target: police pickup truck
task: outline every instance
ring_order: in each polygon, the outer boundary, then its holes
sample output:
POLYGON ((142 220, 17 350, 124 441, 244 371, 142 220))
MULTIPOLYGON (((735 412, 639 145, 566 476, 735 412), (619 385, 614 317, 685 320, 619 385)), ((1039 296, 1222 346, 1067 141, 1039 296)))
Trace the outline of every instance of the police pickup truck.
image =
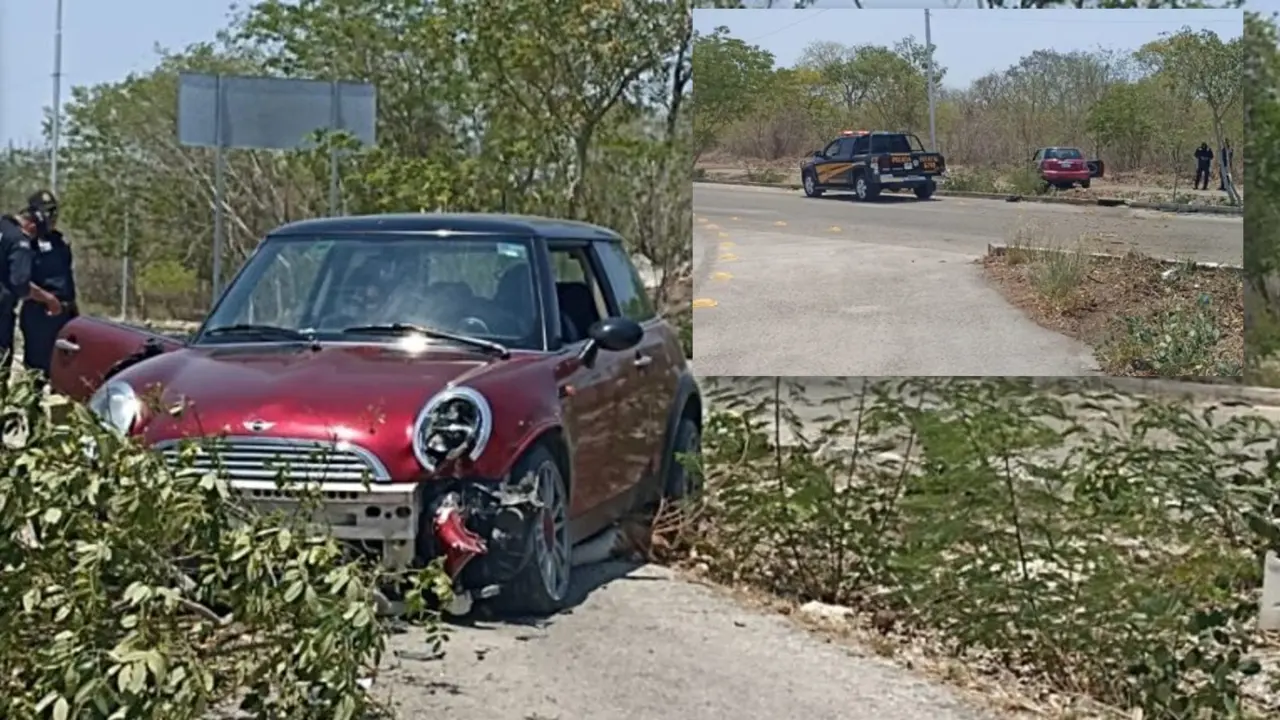
POLYGON ((940 177, 945 171, 945 159, 940 153, 926 151, 918 136, 905 132, 869 131, 845 131, 823 149, 815 151, 801 163, 801 178, 805 193, 808 197, 819 197, 827 191, 853 191, 860 200, 874 200, 884 190, 896 191, 911 189, 918 199, 928 199, 934 194, 940 177))

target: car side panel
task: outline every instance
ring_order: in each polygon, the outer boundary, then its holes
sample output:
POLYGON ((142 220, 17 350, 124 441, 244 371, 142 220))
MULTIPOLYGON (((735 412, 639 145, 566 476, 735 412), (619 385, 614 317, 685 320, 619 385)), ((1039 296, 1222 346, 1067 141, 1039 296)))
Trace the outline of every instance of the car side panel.
POLYGON ((142 329, 98 318, 80 316, 67 323, 59 333, 50 369, 50 382, 53 389, 74 399, 82 401, 87 400, 103 382, 108 372, 124 359, 142 351, 150 341, 161 351, 171 351, 183 347, 183 343, 173 338, 149 332, 142 329))

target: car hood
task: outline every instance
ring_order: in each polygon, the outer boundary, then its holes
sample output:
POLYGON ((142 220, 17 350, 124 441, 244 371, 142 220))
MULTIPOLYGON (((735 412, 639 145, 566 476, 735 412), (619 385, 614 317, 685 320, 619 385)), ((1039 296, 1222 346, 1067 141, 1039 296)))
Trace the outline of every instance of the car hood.
POLYGON ((465 381, 495 362, 494 358, 450 350, 406 351, 394 345, 328 345, 315 350, 303 345, 211 347, 187 348, 157 357, 125 376, 153 409, 146 433, 151 441, 194 435, 230 434, 365 441, 386 432, 406 437, 413 420, 428 399, 451 382, 465 381))

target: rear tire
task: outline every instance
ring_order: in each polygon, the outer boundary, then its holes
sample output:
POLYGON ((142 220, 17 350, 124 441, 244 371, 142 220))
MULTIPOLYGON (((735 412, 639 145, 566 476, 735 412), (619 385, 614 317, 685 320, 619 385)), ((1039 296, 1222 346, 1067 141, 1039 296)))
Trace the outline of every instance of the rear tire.
POLYGON ((928 200, 933 196, 936 190, 936 184, 931 181, 922 186, 914 188, 914 193, 918 200, 928 200))
POLYGON ((568 520, 569 500, 568 487, 554 454, 544 444, 538 444, 522 456, 512 469, 511 476, 518 478, 532 472, 538 479, 538 496, 545 506, 541 515, 531 519, 527 539, 528 561, 516 576, 503 586, 494 600, 495 607, 502 613, 511 615, 540 616, 552 615, 567 606, 571 584, 572 552, 568 520))
POLYGON ((873 201, 879 197, 881 190, 880 186, 871 183, 867 178, 865 174, 859 174, 855 180, 855 193, 860 201, 873 201))

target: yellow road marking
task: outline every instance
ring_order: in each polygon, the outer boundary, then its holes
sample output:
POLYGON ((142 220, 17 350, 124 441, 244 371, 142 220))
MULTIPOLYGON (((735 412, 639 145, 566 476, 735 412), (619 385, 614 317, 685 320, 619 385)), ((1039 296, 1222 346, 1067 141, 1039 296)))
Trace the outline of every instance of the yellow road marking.
POLYGON ((719 226, 715 224, 707 224, 706 223, 705 228, 709 230, 718 230, 719 226))
POLYGON ((711 279, 721 281, 727 281, 733 277, 730 273, 724 272, 716 272, 711 275, 711 279))
POLYGON ((731 248, 735 247, 735 243, 731 241, 724 241, 719 244, 720 249, 725 250, 731 249, 731 248))
POLYGON ((711 308, 717 306, 718 303, 714 300, 709 298, 700 298, 692 300, 692 307, 696 309, 711 308))
POLYGON ((835 232, 840 232, 841 228, 838 226, 831 226, 828 231, 835 232))
POLYGON ((785 226, 788 224, 784 221, 777 221, 773 224, 776 226, 785 226))
POLYGON ((719 261, 733 261, 737 260, 737 255, 730 253, 722 253, 719 258, 719 261))
POLYGON ((706 223, 708 222, 707 218, 703 217, 697 217, 695 218, 698 222, 702 223, 706 223))
POLYGON ((718 233, 718 236, 722 238, 726 238, 730 235, 726 232, 722 231, 718 233))
POLYGON ((739 217, 735 216, 731 218, 734 221, 738 221, 739 219, 739 217))

